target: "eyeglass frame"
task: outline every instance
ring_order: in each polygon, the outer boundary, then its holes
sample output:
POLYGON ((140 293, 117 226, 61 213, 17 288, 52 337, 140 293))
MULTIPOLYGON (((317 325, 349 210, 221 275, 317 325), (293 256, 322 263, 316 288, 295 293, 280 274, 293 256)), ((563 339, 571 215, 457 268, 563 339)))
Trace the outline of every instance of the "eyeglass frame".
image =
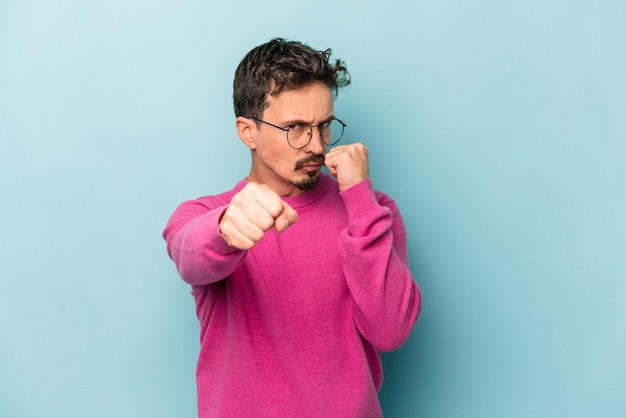
POLYGON ((253 116, 249 116, 246 118, 255 120, 286 132, 286 138, 289 146, 295 149, 302 149, 309 145, 313 137, 312 133, 314 128, 318 128, 318 133, 319 131, 321 141, 328 146, 336 144, 340 141, 343 136, 344 131, 347 124, 335 117, 333 117, 330 119, 317 125, 308 125, 309 129, 309 139, 306 144, 300 147, 296 147, 292 145, 288 138, 289 132, 292 128, 283 128, 277 125, 268 122, 253 116), (342 127, 342 131, 341 135, 338 140, 332 143, 332 144, 325 141, 322 134, 322 130, 321 125, 325 123, 330 123, 334 120, 338 121, 342 127))

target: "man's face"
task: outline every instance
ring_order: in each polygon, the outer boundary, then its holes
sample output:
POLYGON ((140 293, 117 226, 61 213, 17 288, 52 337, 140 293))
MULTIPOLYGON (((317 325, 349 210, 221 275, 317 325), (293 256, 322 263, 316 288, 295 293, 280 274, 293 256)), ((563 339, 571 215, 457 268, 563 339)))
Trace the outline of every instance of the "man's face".
MULTIPOLYGON (((320 134, 318 128, 313 128, 310 142, 303 149, 293 149, 287 141, 286 132, 262 123, 255 132, 256 136, 256 148, 253 154, 253 162, 249 181, 254 181, 268 185, 281 196, 291 196, 303 193, 314 188, 317 184, 328 146, 321 141, 320 134)), ((299 89, 284 92, 277 96, 268 98, 269 105, 264 112, 262 120, 283 128, 288 128, 294 124, 317 125, 330 119, 334 116, 334 106, 332 92, 328 87, 322 84, 316 84, 299 89)))

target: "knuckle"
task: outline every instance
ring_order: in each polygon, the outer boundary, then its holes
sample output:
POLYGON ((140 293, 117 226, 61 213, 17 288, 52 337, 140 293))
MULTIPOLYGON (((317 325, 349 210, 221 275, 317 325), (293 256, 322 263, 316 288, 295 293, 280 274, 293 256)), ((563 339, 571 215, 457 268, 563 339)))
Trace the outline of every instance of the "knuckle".
POLYGON ((239 206, 243 205, 244 200, 243 193, 241 192, 237 192, 231 199, 231 204, 234 204, 235 206, 239 206))
POLYGON ((270 216, 264 216, 259 220, 257 225, 264 231, 266 231, 270 229, 274 224, 274 218, 270 216))
POLYGON ((271 215, 273 219, 275 219, 283 213, 284 209, 282 202, 279 197, 279 201, 273 201, 272 205, 271 206, 270 215, 271 215))
POLYGON ((254 243, 255 243, 259 241, 263 238, 264 234, 264 231, 260 230, 256 230, 254 231, 250 231, 250 232, 247 237, 248 239, 254 243))

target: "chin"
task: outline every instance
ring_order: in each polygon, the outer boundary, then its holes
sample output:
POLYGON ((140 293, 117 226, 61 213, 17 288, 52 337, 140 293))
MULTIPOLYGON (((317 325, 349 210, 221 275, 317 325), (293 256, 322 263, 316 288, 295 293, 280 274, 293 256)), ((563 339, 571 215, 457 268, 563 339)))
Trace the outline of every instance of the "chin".
POLYGON ((306 174, 304 178, 294 182, 295 186, 302 191, 309 191, 315 188, 319 182, 320 176, 320 171, 316 171, 312 172, 306 174))

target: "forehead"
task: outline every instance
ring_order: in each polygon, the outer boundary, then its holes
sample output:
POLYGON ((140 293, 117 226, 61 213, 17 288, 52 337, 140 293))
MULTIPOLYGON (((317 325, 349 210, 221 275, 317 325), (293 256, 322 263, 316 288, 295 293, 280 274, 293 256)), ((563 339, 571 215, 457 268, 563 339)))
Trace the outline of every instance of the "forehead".
POLYGON ((268 96, 268 105, 264 113, 266 115, 279 115, 286 118, 291 117, 301 118, 305 119, 315 117, 324 117, 333 112, 334 103, 333 96, 331 89, 322 83, 317 83, 296 89, 285 91, 275 96, 268 96))

